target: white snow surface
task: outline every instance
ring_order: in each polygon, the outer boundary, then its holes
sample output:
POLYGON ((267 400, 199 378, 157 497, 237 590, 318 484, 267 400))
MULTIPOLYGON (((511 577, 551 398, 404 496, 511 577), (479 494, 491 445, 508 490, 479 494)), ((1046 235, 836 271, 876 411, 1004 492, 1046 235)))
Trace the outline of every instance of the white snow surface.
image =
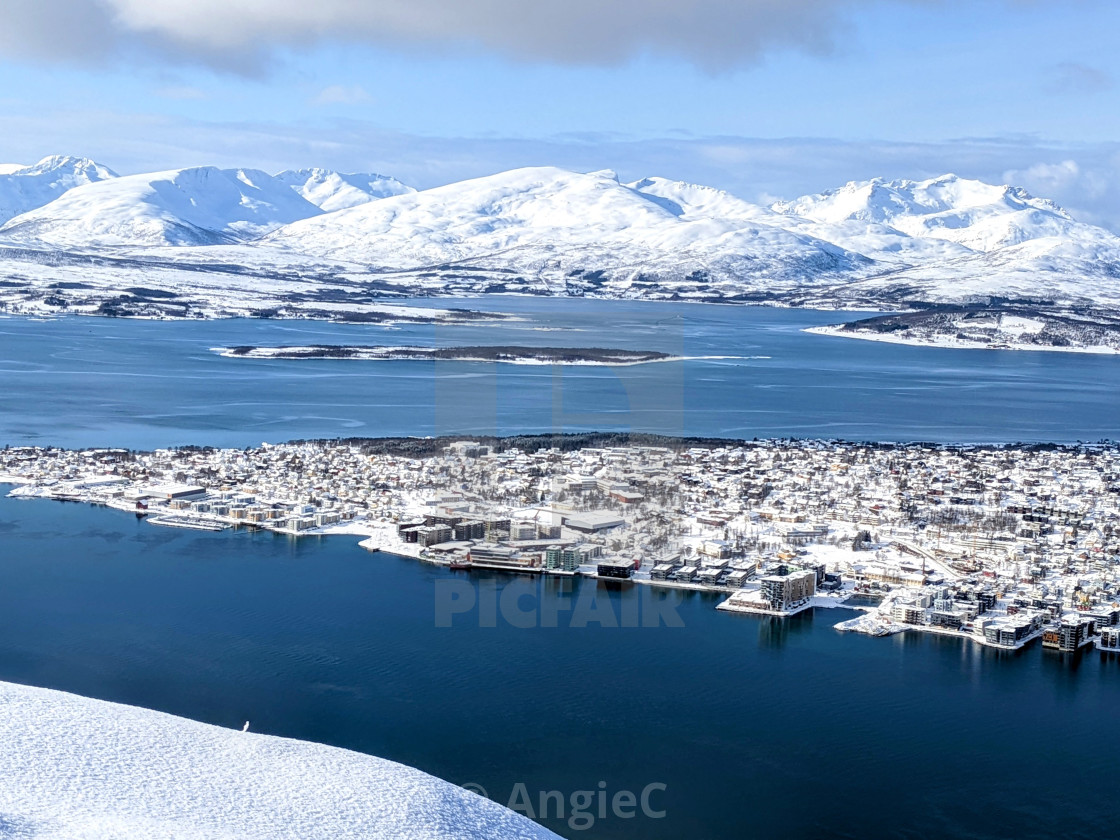
POLYGON ((15 247, 0 263, 0 279, 29 280, 48 269, 62 281, 74 270, 56 259, 58 250, 109 251, 159 273, 174 264, 194 266, 199 277, 210 264, 251 270, 279 291, 281 275, 311 284, 335 274, 404 292, 468 294, 497 291, 641 298, 726 299, 741 295, 821 307, 897 306, 903 300, 962 302, 996 297, 1120 307, 1120 236, 1077 220, 1056 204, 1013 186, 989 184, 948 175, 921 181, 875 179, 763 207, 710 187, 652 177, 625 184, 612 172, 577 173, 549 166, 519 169, 417 192, 388 176, 343 174, 321 169, 288 170, 274 177, 258 171, 206 167, 116 178, 101 166, 59 158, 0 174, 0 192, 32 169, 77 173, 70 180, 88 179, 40 206, 26 210, 0 227, 0 242, 15 247))
POLYGON ((622 185, 611 171, 582 174, 551 167, 535 167, 515 170, 383 200, 289 225, 268 236, 266 242, 327 259, 357 260, 381 267, 408 269, 468 260, 484 260, 487 265, 507 264, 531 273, 556 265, 585 270, 613 269, 653 275, 690 269, 812 280, 815 276, 853 270, 866 261, 840 247, 780 227, 781 216, 712 189, 651 179, 632 185, 622 185))
POLYGON ((87 158, 64 156, 49 156, 32 165, 8 164, 0 165, 0 225, 18 215, 44 206, 74 187, 115 178, 113 171, 87 158))
POLYGON ((387 197, 415 192, 416 190, 389 176, 377 174, 347 174, 319 168, 288 170, 276 174, 276 179, 287 185, 303 198, 327 213, 356 206, 387 197))
POLYGON ((558 836, 498 804, 415 769, 386 760, 328 746, 217 727, 153 711, 91 699, 51 690, 0 682, 0 837, 42 840, 257 840, 376 840, 459 840, 541 840, 558 836))
POLYGON ((950 174, 920 182, 905 180, 887 181, 880 179, 849 183, 840 189, 773 205, 775 211, 833 225, 849 221, 887 226, 912 237, 939 239, 963 245, 974 251, 986 252, 1039 237, 1064 235, 1077 224, 1068 213, 1049 200, 1035 198, 1019 187, 996 186, 950 174))
POLYGON ((45 206, 12 218, 0 228, 0 237, 21 243, 70 248, 97 246, 206 245, 252 239, 285 224, 323 212, 276 178, 255 169, 221 169, 205 166, 145 174, 125 176, 75 187, 45 206))

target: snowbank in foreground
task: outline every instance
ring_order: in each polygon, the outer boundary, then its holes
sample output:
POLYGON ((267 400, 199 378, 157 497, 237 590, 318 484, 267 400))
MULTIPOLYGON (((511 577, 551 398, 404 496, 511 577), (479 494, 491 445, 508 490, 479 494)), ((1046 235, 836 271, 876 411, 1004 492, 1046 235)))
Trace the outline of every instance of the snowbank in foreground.
POLYGON ((0 836, 43 840, 132 840, 173 837, 177 840, 209 840, 391 838, 398 840, 437 838, 557 838, 554 834, 502 806, 412 768, 389 761, 323 745, 220 728, 161 713, 42 689, 0 682, 0 836))

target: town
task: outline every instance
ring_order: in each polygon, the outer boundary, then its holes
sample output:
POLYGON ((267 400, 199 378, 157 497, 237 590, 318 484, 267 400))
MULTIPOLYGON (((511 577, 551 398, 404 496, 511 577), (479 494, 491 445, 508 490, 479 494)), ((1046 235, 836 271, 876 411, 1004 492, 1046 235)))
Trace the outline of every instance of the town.
POLYGON ((1120 652, 1120 449, 1114 445, 981 447, 781 440, 695 445, 686 439, 600 445, 589 435, 478 441, 417 439, 296 442, 242 450, 189 447, 143 452, 6 446, 0 453, 0 482, 16 484, 9 496, 87 502, 134 513, 155 525, 204 530, 251 527, 294 536, 353 533, 366 548, 460 569, 516 574, 583 575, 631 584, 725 593, 720 610, 784 617, 812 608, 845 606, 863 613, 836 628, 877 635, 914 631, 948 635, 1011 651, 1040 639, 1043 648, 1072 653, 1092 643, 1103 652, 1120 652))

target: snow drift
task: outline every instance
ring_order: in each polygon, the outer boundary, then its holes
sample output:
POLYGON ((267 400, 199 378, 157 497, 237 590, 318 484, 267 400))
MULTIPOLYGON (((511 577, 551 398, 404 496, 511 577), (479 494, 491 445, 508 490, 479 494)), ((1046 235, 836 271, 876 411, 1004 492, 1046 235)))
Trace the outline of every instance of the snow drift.
POLYGON ((191 840, 334 840, 384 838, 399 840, 502 839, 517 840, 555 840, 555 834, 498 804, 409 767, 370 756, 316 744, 220 728, 160 713, 38 688, 0 682, 0 836, 44 840, 146 840, 165 836, 191 840))

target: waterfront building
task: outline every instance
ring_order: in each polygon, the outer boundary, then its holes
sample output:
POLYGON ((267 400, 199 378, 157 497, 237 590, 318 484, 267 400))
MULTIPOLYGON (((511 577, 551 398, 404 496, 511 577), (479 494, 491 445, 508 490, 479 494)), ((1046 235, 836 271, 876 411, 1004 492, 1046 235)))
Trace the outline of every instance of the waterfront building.
POLYGON ((965 617, 963 613, 955 610, 935 609, 930 614, 930 626, 954 629, 959 628, 964 623, 965 617))
POLYGON ((558 546, 550 546, 545 551, 545 568, 555 570, 574 572, 581 563, 584 556, 577 548, 558 546))
POLYGON ((437 525, 422 526, 416 530, 417 534, 417 538, 416 542, 423 547, 427 547, 452 540, 453 534, 452 528, 448 525, 441 524, 437 525))
POLYGON ((779 566, 774 573, 763 577, 761 581, 761 597, 770 604, 770 608, 776 611, 783 612, 803 603, 816 593, 816 571, 811 569, 790 569, 784 566, 779 566))
POLYGON ((724 585, 730 588, 741 588, 746 584, 751 574, 750 570, 737 569, 728 573, 724 581, 724 585))
POLYGON ((1062 652, 1073 652, 1080 648, 1093 634, 1094 628, 1093 620, 1085 616, 1073 615, 1068 615, 1063 618, 1058 631, 1058 650, 1062 652))
POLYGON ((1102 629, 1099 645, 1102 650, 1120 652, 1120 626, 1107 626, 1102 629))
POLYGON ((982 629, 985 640, 991 644, 1010 648, 1016 646, 1033 633, 1041 626, 1041 616, 1016 615, 1003 618, 991 619, 984 622, 982 629))
POLYGON ((919 625, 925 623, 925 613, 923 609, 917 605, 901 603, 895 605, 892 609, 892 618, 896 621, 907 624, 919 625))
POLYGON ((468 551, 467 556, 468 562, 477 567, 484 568, 505 569, 513 571, 530 571, 539 572, 539 555, 520 552, 512 547, 489 544, 472 545, 468 551))
POLYGON ((629 579, 634 569, 634 564, 630 561, 619 559, 603 559, 597 565, 597 573, 600 577, 604 577, 624 579, 629 579))

